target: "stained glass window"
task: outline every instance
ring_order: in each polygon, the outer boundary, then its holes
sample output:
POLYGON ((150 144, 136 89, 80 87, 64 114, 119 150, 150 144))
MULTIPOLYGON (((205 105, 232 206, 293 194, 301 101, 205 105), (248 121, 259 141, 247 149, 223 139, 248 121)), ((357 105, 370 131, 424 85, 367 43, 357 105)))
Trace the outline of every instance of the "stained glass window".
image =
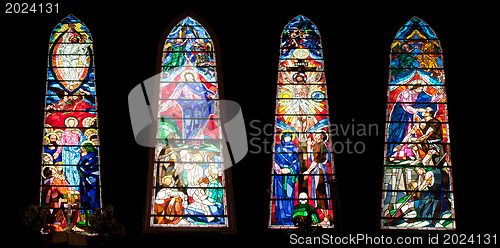
POLYGON ((169 30, 163 44, 160 65, 159 96, 157 113, 159 122, 155 134, 156 145, 153 156, 150 195, 151 196, 148 211, 147 230, 159 230, 159 228, 198 229, 208 230, 230 228, 231 224, 228 212, 227 182, 228 171, 224 170, 227 157, 221 124, 219 97, 220 82, 218 76, 214 40, 198 20, 188 15, 169 30))
POLYGON ((40 206, 48 206, 48 227, 44 232, 64 231, 69 229, 82 232, 88 231, 89 223, 89 216, 95 208, 101 208, 100 179, 100 152, 98 119, 92 37, 87 27, 76 17, 69 15, 58 24, 51 33, 49 44, 45 103, 41 169, 40 206))
POLYGON ((432 29, 418 17, 414 17, 401 28, 393 40, 390 57, 390 73, 388 83, 386 128, 382 212, 381 228, 416 229, 455 229, 455 223, 452 169, 450 158, 450 139, 442 48, 440 42, 432 29))
POLYGON ((299 15, 290 21, 282 31, 277 86, 273 154, 273 162, 271 172, 271 190, 269 228, 281 229, 292 228, 303 225, 310 225, 330 228, 334 226, 334 214, 337 204, 333 201, 335 174, 332 152, 328 105, 321 37, 318 28, 306 17, 299 15))

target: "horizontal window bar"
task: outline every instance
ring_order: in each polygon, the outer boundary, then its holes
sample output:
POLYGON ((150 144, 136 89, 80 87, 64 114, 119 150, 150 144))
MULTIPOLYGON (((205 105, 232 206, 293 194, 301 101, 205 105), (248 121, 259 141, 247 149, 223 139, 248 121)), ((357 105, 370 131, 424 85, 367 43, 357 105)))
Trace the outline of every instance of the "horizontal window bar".
MULTIPOLYGON (((179 215, 164 215, 150 214, 151 217, 228 217, 228 215, 191 215, 187 214, 179 215)), ((170 224, 173 225, 181 225, 179 224, 170 224)), ((155 225, 161 225, 159 224, 152 224, 155 225)))
MULTIPOLYGON (((189 143, 190 142, 199 143, 199 141, 204 141, 208 143, 218 143, 223 139, 218 140, 210 139, 190 139, 178 138, 174 138, 169 140, 176 141, 181 141, 189 143)), ((159 141, 163 141, 166 139, 156 139, 159 141)))
POLYGON ((401 142, 403 141, 399 142, 384 142, 384 144, 436 144, 447 145, 451 143, 447 142, 429 142, 426 140, 422 142, 401 142))
MULTIPOLYGON (((74 94, 70 95, 63 95, 61 96, 74 97, 76 96, 82 98, 87 96, 88 97, 95 97, 98 95, 94 94, 88 94, 90 95, 84 94, 74 94)), ((54 93, 50 94, 47 94, 46 92, 45 96, 59 96, 59 95, 54 93)), ((50 90, 52 89, 47 89, 50 90)), ((60 90, 62 90, 61 88, 60 90)))
POLYGON ((272 178, 273 177, 282 176, 280 177, 287 176, 334 176, 337 174, 290 174, 292 173, 288 174, 275 174, 273 170, 273 173, 271 173, 272 178))
MULTIPOLYGON (((454 220, 457 218, 439 218, 421 217, 406 217, 403 215, 404 216, 396 217, 388 217, 382 216, 381 219, 398 219, 405 220, 405 222, 409 222, 406 220, 454 220)), ((403 229, 411 228, 412 227, 399 227, 403 229)), ((431 228, 435 228, 437 227, 433 227, 431 228)), ((414 228, 416 228, 415 226, 414 228)))
POLYGON ((329 114, 278 114, 274 113, 275 117, 290 116, 301 116, 314 117, 318 116, 325 117, 329 117, 329 114))
MULTIPOLYGON (((291 132, 287 130, 282 130, 284 131, 276 131, 272 133, 276 135, 279 134, 285 133, 289 132, 287 133, 300 134, 315 134, 315 131, 311 132, 305 131, 295 131, 291 132)), ((319 129, 323 132, 323 131, 327 133, 327 134, 330 132, 323 130, 319 129)))
POLYGON ((177 101, 181 102, 186 101, 192 101, 207 102, 224 101, 224 99, 217 99, 219 98, 213 99, 207 99, 203 98, 195 99, 191 99, 173 98, 160 98, 157 100, 164 101, 177 101))
MULTIPOLYGON (((68 42, 62 42, 58 41, 60 42, 49 41, 49 45, 52 44, 93 44, 93 41, 88 42, 84 40, 83 41, 85 42, 80 42, 82 41, 81 39, 78 43, 68 42)), ((53 32, 56 33, 64 33, 62 32, 53 32)))
MULTIPOLYGON (((92 210, 93 212, 94 208, 92 207, 73 207, 72 205, 71 209, 76 211, 85 210, 92 210)), ((68 207, 61 207, 57 208, 55 207, 49 207, 49 209, 58 210, 68 210, 68 207)), ((47 207, 48 205, 44 206, 42 207, 47 207)), ((76 204, 70 204, 73 205, 78 205, 76 204)), ((42 204, 46 204, 48 203, 44 203, 42 204)), ((67 202, 66 203, 67 205, 67 202)))
POLYGON ((216 68, 216 67, 215 63, 214 65, 210 65, 196 66, 195 65, 189 66, 169 66, 161 65, 162 69, 167 67, 171 67, 171 69, 176 68, 182 68, 180 67, 189 68, 216 68))
MULTIPOLYGON (((90 189, 88 188, 92 189, 96 189, 101 187, 100 186, 99 184, 97 185, 91 186, 75 185, 40 185, 40 187, 58 187, 65 188, 63 187, 70 188, 70 187, 72 188, 76 187, 90 189)), ((47 180, 46 178, 45 180, 47 180)))
MULTIPOLYGON (((87 83, 95 83, 95 79, 93 80, 74 80, 66 79, 61 81, 76 82, 80 82, 85 81, 87 83)), ((45 80, 48 82, 58 83, 58 82, 62 80, 45 80)))
POLYGON ((69 53, 67 54, 57 53, 48 53, 48 56, 54 57, 65 56, 83 56, 87 57, 90 55, 87 53, 71 53, 73 54, 69 53))
POLYGON ((182 81, 160 81, 160 85, 161 87, 165 87, 168 84, 201 84, 199 83, 207 84, 211 84, 215 86, 217 86, 218 82, 217 81, 213 82, 202 82, 182 81))
POLYGON ((294 200, 292 201, 305 200, 328 200, 332 201, 333 198, 331 197, 329 198, 270 198, 271 201, 290 201, 294 200))
MULTIPOLYGON (((56 53, 48 53, 47 56, 60 56, 58 55, 67 56, 73 56, 71 55, 78 56, 89 56, 91 55, 86 53, 84 54, 78 54, 76 53, 72 54, 56 53)), ((94 54, 94 52, 92 52, 92 57, 94 54)))
MULTIPOLYGON (((314 101, 318 99, 313 98, 295 98, 291 97, 293 98, 276 98, 276 100, 312 100, 314 101)), ((328 100, 328 98, 326 97, 322 98, 321 97, 321 101, 328 100)))
POLYGON ((50 64, 46 67, 49 68, 94 68, 94 66, 51 66, 50 64))
MULTIPOLYGON (((435 38, 431 38, 423 39, 425 38, 413 39, 409 39, 403 38, 405 39, 393 39, 393 42, 398 41, 429 41, 434 40, 439 41, 439 39, 435 38)), ((430 26, 429 26, 417 25, 421 27, 426 27, 430 28, 430 26)), ((410 26, 403 26, 406 27, 412 27, 410 26)))
MULTIPOLYGON (((318 85, 322 85, 326 86, 326 83, 325 82, 322 82, 318 83, 299 83, 301 84, 297 83, 280 83, 276 84, 279 86, 276 88, 280 88, 284 86, 294 85, 295 86, 305 86, 318 85)), ((318 80, 317 82, 319 82, 318 80)))
POLYGON ((442 193, 440 192, 447 193, 454 193, 454 191, 452 190, 390 190, 382 189, 382 192, 396 192, 413 193, 442 193))
MULTIPOLYGON (((282 58, 280 55, 279 62, 280 64, 286 61, 291 61, 295 63, 308 62, 314 62, 323 64, 325 60, 326 59, 320 58, 316 59, 312 58, 303 58, 305 59, 293 57, 289 58, 282 58)), ((321 49, 305 49, 308 50, 317 50, 321 51, 321 49)), ((293 49, 279 49, 282 50, 295 50, 295 48, 293 49)))
MULTIPOLYGON (((318 44, 314 46, 317 48, 307 48, 289 47, 285 47, 281 46, 280 49, 280 54, 283 54, 283 51, 289 52, 290 50, 293 55, 294 51, 301 50, 305 50, 310 51, 314 53, 318 53, 321 54, 323 49, 322 49, 320 44, 318 44)), ((284 58, 280 60, 290 60, 295 59, 306 60, 323 60, 323 58, 316 59, 314 58, 300 58, 294 57, 296 58, 291 57, 293 58, 284 58)), ((308 39, 306 40, 310 40, 312 39, 308 39)), ((320 55, 319 55, 319 56, 323 57, 320 55)), ((291 56, 293 56, 292 54, 291 56)))
POLYGON ((153 163, 158 164, 168 163, 183 164, 208 164, 206 163, 213 164, 217 164, 222 166, 223 165, 228 163, 222 161, 218 162, 209 162, 201 161, 203 162, 193 161, 156 161, 153 163))
POLYGON ((47 128, 64 129, 81 129, 79 130, 86 129, 96 129, 94 130, 99 131, 100 128, 98 127, 74 127, 58 126, 45 126, 42 128, 47 128))
MULTIPOLYGON (((295 153, 302 155, 305 154, 323 154, 326 152, 303 152, 299 151, 295 153)), ((272 154, 289 154, 292 152, 272 152, 272 154)), ((333 154, 331 155, 335 154, 331 151, 325 153, 333 154)))
POLYGON ((177 187, 178 186, 173 187, 155 186, 154 185, 153 189, 164 189, 162 188, 169 189, 220 189, 224 190, 227 188, 223 186, 221 187, 211 187, 195 186, 177 187))
MULTIPOLYGON (((59 166, 63 167, 67 166, 65 167, 74 166, 81 166, 83 165, 73 164, 46 164, 40 163, 39 165, 42 167, 48 166, 52 166, 59 167, 59 166)), ((91 165, 97 167, 98 171, 101 165, 98 163, 96 164, 91 165)), ((99 159, 98 155, 97 158, 99 159)))
POLYGON ((180 117, 173 118, 162 116, 164 117, 160 117, 159 120, 164 120, 162 121, 169 120, 213 120, 217 121, 221 120, 220 117, 208 118, 178 118, 180 117))
POLYGON ((324 72, 324 68, 320 69, 322 70, 316 70, 320 67, 304 67, 304 70, 299 69, 299 67, 284 67, 284 70, 280 70, 280 71, 295 72, 324 72))
POLYGON ((212 55, 216 53, 212 51, 204 51, 188 50, 173 51, 169 51, 163 50, 162 54, 171 53, 188 53, 205 54, 212 54, 212 55))
POLYGON ((50 113, 62 112, 67 113, 93 113, 97 115, 97 114, 99 111, 97 110, 97 106, 92 106, 92 107, 86 110, 72 110, 68 109, 64 110, 56 110, 52 109, 46 110, 46 109, 44 110, 45 114, 50 113))
POLYGON ((212 143, 220 142, 222 141, 226 141, 226 139, 211 139, 205 138, 195 139, 191 139, 173 138, 156 138, 157 141, 162 141, 167 140, 171 142, 177 142, 194 141, 206 141, 212 143))
MULTIPOLYGON (((172 38, 167 38, 167 40, 170 39, 175 40, 179 39, 184 40, 197 40, 199 39, 212 40, 212 38, 189 38, 191 37, 178 38, 176 37, 174 38, 170 37, 172 38)), ((204 30, 206 30, 202 27, 204 26, 198 25, 188 25, 186 26, 193 27, 200 27, 204 30)), ((174 27, 178 27, 181 25, 177 25, 174 27)))
POLYGON ((419 67, 390 67, 387 69, 413 69, 428 70, 439 69, 443 69, 443 67, 435 68, 419 67))
MULTIPOLYGON (((48 144, 50 145, 41 145, 44 146, 51 146, 66 147, 83 147, 83 145, 52 145, 48 144)), ((94 147, 98 147, 101 145, 95 145, 94 143, 94 147)), ((73 129, 77 129, 79 128, 75 128, 73 129)))
POLYGON ((414 52, 416 53, 410 52, 390 52, 391 55, 404 54, 411 54, 420 55, 433 54, 437 54, 441 55, 444 53, 440 52, 414 52))
POLYGON ((442 104, 447 104, 447 102, 440 102, 442 101, 438 102, 395 102, 389 101, 391 102, 387 102, 387 104, 394 104, 398 103, 407 104, 429 104, 427 105, 434 104, 439 104, 444 105, 442 104))
MULTIPOLYGON (((389 169, 397 169, 408 168, 423 167, 442 168, 442 169, 446 168, 451 170, 452 168, 453 170, 452 166, 446 166, 428 165, 422 165, 420 162, 418 165, 404 164, 384 164, 383 166, 386 170, 389 169)), ((407 161, 417 161, 415 160, 404 160, 407 161)), ((395 160, 399 160, 401 159, 396 159, 395 157, 395 160)))
MULTIPOLYGON (((413 123, 417 124, 422 123, 429 123, 425 121, 384 121, 388 124, 393 123, 409 123, 407 124, 413 123)), ((440 121, 440 123, 445 124, 449 124, 449 122, 447 121, 440 121)))

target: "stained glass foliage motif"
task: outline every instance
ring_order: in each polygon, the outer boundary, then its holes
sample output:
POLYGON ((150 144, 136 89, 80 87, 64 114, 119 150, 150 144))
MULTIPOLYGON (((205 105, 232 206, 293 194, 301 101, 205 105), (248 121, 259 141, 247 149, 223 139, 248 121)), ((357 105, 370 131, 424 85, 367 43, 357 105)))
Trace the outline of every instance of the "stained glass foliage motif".
POLYGON ((452 169, 450 158, 450 135, 449 130, 445 78, 441 44, 433 30, 421 19, 414 17, 401 28, 394 39, 391 47, 390 62, 390 74, 388 84, 387 116, 385 134, 385 152, 381 227, 386 228, 409 229, 455 229, 454 197, 453 192, 452 169))
POLYGON ((48 207, 48 225, 42 232, 54 232, 68 230, 87 232, 89 228, 89 217, 94 208, 101 208, 100 169, 100 152, 99 133, 92 37, 86 26, 76 17, 69 15, 58 24, 51 33, 49 42, 47 76, 45 102, 43 138, 41 165, 40 205, 48 207))
POLYGON ((332 153, 328 105, 323 61, 321 37, 318 29, 310 20, 300 14, 290 21, 283 30, 281 37, 281 41, 277 87, 273 155, 273 163, 271 173, 271 190, 269 228, 281 229, 294 228, 306 223, 311 225, 332 228, 334 213, 337 206, 332 199, 333 186, 332 182, 336 181, 332 153))
POLYGON ((187 17, 175 25, 165 40, 161 63, 161 77, 159 89, 158 128, 156 135, 157 144, 154 153, 153 180, 149 223, 149 227, 227 227, 228 223, 225 173, 224 172, 224 154, 222 134, 219 112, 219 88, 216 70, 216 60, 213 40, 203 26, 191 17, 187 17))

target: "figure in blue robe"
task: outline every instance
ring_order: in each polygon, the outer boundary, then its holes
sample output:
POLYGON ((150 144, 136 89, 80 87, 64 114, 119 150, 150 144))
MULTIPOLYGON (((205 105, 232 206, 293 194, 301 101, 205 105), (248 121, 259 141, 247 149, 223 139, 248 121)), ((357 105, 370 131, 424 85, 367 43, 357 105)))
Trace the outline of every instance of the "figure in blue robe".
POLYGON ((214 101, 208 96, 212 95, 216 95, 211 91, 202 83, 196 83, 190 82, 188 83, 181 83, 175 88, 174 92, 181 90, 185 87, 194 94, 200 97, 200 99, 193 100, 193 98, 184 95, 184 93, 181 93, 176 102, 181 108, 183 113, 183 117, 182 138, 187 139, 194 139, 197 133, 204 128, 209 119, 208 119, 214 112, 214 101))
POLYGON ((449 199, 449 193, 450 187, 449 178, 449 174, 441 168, 438 168, 431 171, 434 178, 432 185, 428 186, 427 191, 421 192, 419 198, 414 202, 415 210, 417 213, 417 217, 425 218, 429 218, 429 227, 433 227, 439 220, 445 214, 451 212, 451 203, 449 199))
POLYGON ((92 145, 88 143, 83 145, 82 149, 85 149, 86 155, 81 157, 78 165, 78 169, 80 180, 80 189, 81 201, 82 207, 89 209, 96 208, 100 208, 100 199, 98 187, 99 179, 98 156, 98 150, 92 145))
MULTIPOLYGON (((393 149, 402 142, 407 133, 408 126, 408 122, 413 122, 415 121, 412 113, 409 113, 405 111, 401 103, 397 102, 394 106, 390 117, 389 130, 389 134, 387 140, 387 155, 390 156, 393 154, 393 149)), ((431 102, 432 96, 424 92, 420 92, 415 103, 410 106, 416 109, 429 107, 433 109, 435 114, 437 111, 437 104, 431 102)), ((423 117, 420 112, 417 114, 420 118, 424 118, 423 117)))
POLYGON ((274 199, 282 199, 275 201, 275 211, 276 225, 294 225, 292 221, 293 215, 294 200, 285 200, 287 199, 295 199, 295 184, 298 179, 297 173, 298 175, 300 168, 298 153, 298 149, 292 142, 292 133, 283 133, 281 139, 281 143, 277 144, 275 148, 274 161, 275 162, 274 169, 274 180, 273 185, 274 199), (288 169, 291 171, 285 174, 280 171, 283 169, 288 169), (294 175, 286 175, 288 174, 296 174, 294 175))

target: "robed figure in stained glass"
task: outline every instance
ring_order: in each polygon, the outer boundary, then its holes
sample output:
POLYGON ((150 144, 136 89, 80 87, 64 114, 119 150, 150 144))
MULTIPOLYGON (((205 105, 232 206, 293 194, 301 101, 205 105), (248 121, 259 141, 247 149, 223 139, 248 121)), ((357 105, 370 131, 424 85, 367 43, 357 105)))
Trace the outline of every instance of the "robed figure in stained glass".
POLYGON ((334 217, 336 206, 332 201, 334 188, 330 185, 335 181, 333 161, 331 154, 331 139, 328 139, 330 129, 329 116, 321 38, 317 26, 304 16, 300 15, 294 18, 287 24, 282 32, 277 85, 273 155, 273 163, 271 173, 272 180, 271 191, 269 228, 289 229, 307 225, 311 225, 329 228, 334 226, 334 217))
POLYGON ((319 176, 311 176, 311 181, 310 194, 311 198, 315 198, 314 202, 316 208, 322 210, 324 217, 322 224, 329 224, 330 217, 327 210, 331 209, 329 198, 330 198, 330 184, 328 174, 327 162, 331 161, 331 155, 327 144, 326 143, 328 137, 325 132, 316 132, 313 137, 314 141, 309 138, 308 145, 310 156, 310 167, 302 174, 309 175, 314 175, 315 174, 319 176))
POLYGON ((296 197, 295 190, 295 184, 298 179, 298 175, 300 168, 297 147, 293 144, 292 140, 294 137, 293 133, 288 132, 281 135, 281 143, 277 144, 275 148, 274 165, 274 174, 279 176, 274 176, 273 189, 275 199, 286 199, 275 203, 276 223, 280 225, 293 225, 292 219, 293 215, 293 207, 294 203, 293 199, 296 197))
MULTIPOLYGON (((78 124, 78 120, 74 117, 69 117, 65 120, 65 124, 67 128, 66 130, 62 132, 60 140, 58 144, 58 148, 53 156, 56 160, 60 155, 62 158, 62 164, 71 165, 76 165, 80 161, 81 151, 80 145, 86 138, 83 134, 81 130, 75 128, 78 124)), ((69 185, 79 185, 80 178, 76 167, 70 166, 72 167, 64 167, 64 172, 69 185)))
POLYGON ((45 101, 43 150, 42 157, 41 189, 40 206, 49 206, 47 225, 42 231, 49 232, 71 230, 86 233, 91 232, 89 218, 95 208, 101 208, 100 180, 99 133, 95 80, 92 36, 86 26, 76 17, 69 15, 57 24, 50 36, 47 75, 47 83, 45 101))
MULTIPOLYGON (((388 142, 392 142, 388 146, 388 153, 392 152, 394 153, 390 156, 396 159, 400 157, 414 157, 416 156, 411 150, 407 148, 407 144, 400 144, 408 134, 410 130, 408 122, 412 122, 417 121, 423 118, 422 114, 425 110, 426 107, 431 107, 435 112, 437 109, 437 104, 432 104, 440 101, 443 97, 442 89, 439 89, 437 93, 432 96, 425 92, 426 84, 423 80, 414 78, 408 85, 408 89, 401 91, 396 100, 397 102, 392 110, 390 117, 389 131, 392 135, 389 137, 388 142)), ((418 77, 417 73, 415 77, 418 77)))
POLYGON ((448 113, 442 51, 439 40, 432 29, 418 17, 414 17, 405 24, 396 35, 391 47, 386 124, 386 140, 381 221, 382 228, 406 229, 455 229, 454 197, 449 139, 448 113))
POLYGON ((227 162, 228 164, 223 132, 222 121, 224 117, 220 112, 220 84, 216 62, 215 40, 204 26, 194 16, 182 14, 164 33, 158 63, 157 75, 154 87, 158 89, 154 94, 159 99, 152 102, 158 106, 155 114, 159 125, 153 125, 155 147, 151 149, 150 169, 148 193, 150 197, 148 201, 144 230, 153 232, 162 231, 206 231, 219 232, 232 231, 234 227, 231 218, 227 185, 229 171, 224 169, 227 162))
POLYGON ((186 72, 184 75, 185 82, 178 84, 173 93, 167 98, 174 99, 179 99, 175 101, 169 99, 160 105, 160 111, 162 115, 165 110, 168 114, 168 109, 174 105, 174 104, 180 106, 181 113, 176 113, 183 119, 182 138, 187 139, 203 139, 203 129, 208 121, 208 119, 214 112, 214 101, 211 100, 214 98, 215 93, 209 90, 203 83, 194 81, 193 72, 186 72), (198 101, 191 101, 195 99, 198 101))

